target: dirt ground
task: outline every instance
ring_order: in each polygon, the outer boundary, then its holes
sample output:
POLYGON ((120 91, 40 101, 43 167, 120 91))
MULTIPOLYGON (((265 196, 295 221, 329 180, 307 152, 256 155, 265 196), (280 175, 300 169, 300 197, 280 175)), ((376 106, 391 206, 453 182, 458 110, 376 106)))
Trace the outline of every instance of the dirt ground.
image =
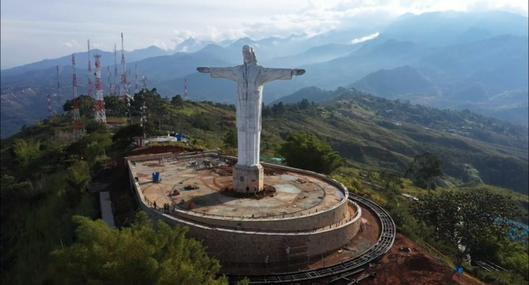
POLYGON ((375 244, 380 234, 380 227, 374 214, 366 208, 362 207, 362 217, 364 225, 361 226, 361 229, 355 237, 346 245, 340 249, 326 256, 321 259, 317 259, 307 267, 313 269, 319 268, 332 265, 349 260, 350 259, 358 256, 363 252, 375 244))
POLYGON ((398 233, 394 245, 389 254, 388 254, 373 268, 367 271, 376 273, 375 277, 363 280, 360 284, 373 285, 384 285, 388 284, 397 285, 412 285, 419 284, 424 285, 443 284, 479 285, 484 284, 467 275, 454 274, 453 269, 448 267, 436 258, 429 255, 428 252, 421 248, 411 240, 398 233), (410 248, 411 252, 402 251, 401 248, 410 248))

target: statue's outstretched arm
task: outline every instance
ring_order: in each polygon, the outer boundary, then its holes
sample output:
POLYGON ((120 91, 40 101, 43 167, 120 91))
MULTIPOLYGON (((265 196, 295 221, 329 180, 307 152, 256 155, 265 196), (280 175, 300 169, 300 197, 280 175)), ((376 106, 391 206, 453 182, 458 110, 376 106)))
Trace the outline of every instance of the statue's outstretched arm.
POLYGON ((213 67, 199 67, 198 66, 197 71, 203 73, 208 73, 214 78, 222 78, 232 80, 236 80, 237 78, 236 68, 232 67, 221 68, 213 67))
POLYGON ((288 80, 292 79, 293 76, 303 75, 306 71, 303 69, 291 69, 271 68, 263 68, 262 72, 261 73, 261 82, 264 83, 271 81, 278 80, 288 80))

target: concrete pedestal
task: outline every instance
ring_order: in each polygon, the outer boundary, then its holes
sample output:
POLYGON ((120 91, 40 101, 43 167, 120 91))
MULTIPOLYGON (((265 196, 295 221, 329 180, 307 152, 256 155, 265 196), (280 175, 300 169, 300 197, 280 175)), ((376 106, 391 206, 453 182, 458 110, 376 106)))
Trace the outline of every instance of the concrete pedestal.
POLYGON ((263 190, 263 181, 264 175, 263 168, 260 164, 252 166, 244 166, 236 164, 233 169, 233 181, 234 191, 242 193, 255 193, 263 190))

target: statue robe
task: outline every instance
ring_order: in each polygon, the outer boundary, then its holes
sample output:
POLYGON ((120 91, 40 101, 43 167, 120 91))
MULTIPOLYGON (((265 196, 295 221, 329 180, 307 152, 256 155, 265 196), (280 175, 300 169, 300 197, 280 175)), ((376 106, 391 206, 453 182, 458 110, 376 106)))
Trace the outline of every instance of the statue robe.
POLYGON ((254 166, 259 164, 260 158, 260 139, 261 127, 262 97, 263 85, 267 82, 278 80, 289 80, 293 78, 294 69, 265 68, 256 64, 251 63, 233 67, 221 68, 210 68, 210 75, 214 78, 222 78, 232 80, 237 83, 236 117, 238 137, 238 165, 247 166, 254 166))

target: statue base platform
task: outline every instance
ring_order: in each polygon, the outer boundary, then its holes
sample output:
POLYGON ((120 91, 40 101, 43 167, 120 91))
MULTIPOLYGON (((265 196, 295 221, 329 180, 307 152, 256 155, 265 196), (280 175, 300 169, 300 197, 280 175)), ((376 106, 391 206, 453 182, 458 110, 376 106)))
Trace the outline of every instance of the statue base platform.
POLYGON ((255 193, 263 190, 264 181, 263 183, 264 173, 263 168, 260 164, 253 166, 245 166, 236 164, 233 169, 233 187, 236 192, 245 193, 255 193))

